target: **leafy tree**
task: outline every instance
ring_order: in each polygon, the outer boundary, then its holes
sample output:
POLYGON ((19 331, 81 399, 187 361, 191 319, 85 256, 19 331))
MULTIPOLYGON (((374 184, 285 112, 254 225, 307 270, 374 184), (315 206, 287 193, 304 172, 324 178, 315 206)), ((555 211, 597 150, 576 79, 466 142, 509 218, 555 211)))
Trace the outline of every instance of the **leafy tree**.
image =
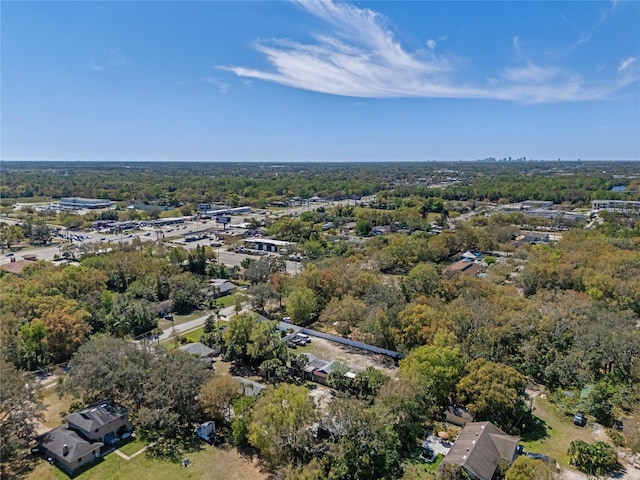
POLYGON ((195 357, 184 352, 178 350, 172 352, 155 362, 145 384, 144 406, 139 410, 139 418, 143 431, 151 437, 175 438, 191 433, 191 426, 203 417, 201 405, 196 399, 203 385, 210 376, 210 371, 206 368, 205 364, 195 357))
POLYGON ((416 303, 409 305, 397 315, 401 325, 400 328, 394 331, 397 342, 409 349, 422 345, 428 344, 433 342, 437 334, 455 331, 455 326, 451 320, 444 315, 441 309, 433 307, 427 304, 416 303))
POLYGON ((411 299, 417 295, 430 295, 435 291, 439 283, 440 277, 437 267, 434 263, 424 262, 417 265, 410 270, 403 283, 403 287, 411 299))
POLYGON ((278 272, 284 272, 286 268, 285 260, 281 257, 271 256, 269 255, 250 262, 243 273, 243 277, 253 285, 260 283, 266 283, 272 275, 278 272))
POLYGON ((232 431, 232 436, 234 445, 241 447, 248 445, 249 425, 250 420, 256 401, 256 397, 246 396, 242 396, 233 402, 233 410, 234 416, 231 423, 232 431))
POLYGON ((382 386, 390 380, 390 377, 373 366, 369 366, 364 370, 358 372, 354 380, 354 387, 358 392, 360 397, 375 397, 382 386))
POLYGON ((309 427, 316 419, 315 407, 305 388, 287 384, 282 384, 274 387, 270 385, 256 403, 249 427, 249 439, 252 445, 258 449, 265 460, 273 467, 296 461, 302 461, 307 455, 307 449, 311 441, 309 427))
POLYGON ((357 325, 363 321, 367 312, 367 306, 363 301, 350 295, 346 295, 341 299, 334 297, 330 300, 320 316, 320 320, 325 323, 334 327, 340 335, 348 335, 353 327, 357 325))
POLYGON ((189 272, 172 277, 171 280, 173 295, 173 311, 179 314, 189 313, 198 308, 203 302, 205 298, 205 285, 203 281, 189 272))
POLYGON ((91 339, 80 347, 69 362, 70 372, 63 386, 63 391, 69 393, 82 399, 84 404, 91 404, 103 399, 108 398, 136 410, 142 405, 145 391, 144 386, 155 359, 151 346, 143 344, 139 346, 123 340, 104 335, 100 335, 91 339))
POLYGON ((36 383, 18 371, 10 364, 0 357, 0 377, 2 381, 2 388, 0 388, 0 475, 5 478, 15 466, 14 464, 34 434, 37 420, 42 418, 43 407, 37 398, 37 387, 36 383))
POLYGON ((240 383, 230 375, 222 375, 220 376, 214 376, 201 387, 200 393, 198 398, 205 412, 209 415, 217 419, 223 419, 230 416, 231 405, 233 401, 241 396, 239 392, 240 387, 240 383))
POLYGON ((441 463, 436 472, 435 476, 436 480, 470 480, 470 478, 466 471, 460 466, 455 464, 441 463))
POLYGON ((335 399, 330 406, 330 414, 337 429, 336 435, 338 442, 329 446, 329 455, 331 459, 327 478, 339 480, 390 479, 398 477, 402 470, 401 458, 399 452, 400 441, 393 427, 393 420, 387 411, 374 406, 369 408, 362 403, 349 399, 335 399))
POLYGON ((606 380, 602 380, 596 383, 590 394, 590 411, 596 418, 599 422, 608 424, 611 418, 613 405, 612 404, 613 390, 606 380))
POLYGON ((349 370, 347 365, 340 361, 333 361, 332 369, 327 378, 327 384, 331 387, 337 390, 346 390, 350 387, 352 383, 350 379, 344 376, 349 370))
POLYGON ((400 452, 407 457, 415 452, 416 444, 416 438, 423 436, 425 420, 435 418, 435 400, 429 395, 425 386, 418 379, 400 377, 384 384, 379 390, 375 400, 376 405, 388 411, 393 419, 393 427, 397 434, 400 442, 400 452))
POLYGON ((9 249, 15 244, 25 240, 25 236, 23 230, 17 225, 12 225, 10 226, 5 226, 0 229, 0 240, 7 246, 5 247, 9 249))
POLYGON ((618 457, 617 452, 614 447, 605 442, 600 441, 590 444, 581 440, 575 440, 571 442, 567 453, 569 457, 570 463, 580 470, 586 473, 599 476, 612 472, 618 468, 618 457))
POLYGON ((524 401, 526 384, 526 379, 512 367, 482 359, 477 359, 467 365, 467 375, 460 380, 457 387, 460 400, 475 417, 479 421, 489 420, 507 432, 518 432, 528 419, 529 411, 524 401))
POLYGON ((258 319, 256 315, 245 313, 232 316, 228 323, 227 329, 224 331, 223 338, 225 342, 227 355, 232 359, 237 358, 244 359, 248 359, 248 350, 250 343, 252 333, 258 324, 258 319))
POLYGON ((254 325, 249 337, 249 343, 247 347, 247 355, 252 363, 257 364, 273 359, 278 359, 284 365, 288 359, 288 351, 286 346, 280 337, 277 327, 277 322, 273 321, 263 321, 254 325))
POLYGON ((556 478, 556 475, 553 469, 540 460, 531 458, 523 455, 518 457, 507 471, 505 476, 505 480, 552 480, 556 478))
POLYGON ((286 309, 287 313, 291 318, 292 322, 297 325, 306 325, 310 323, 315 315, 318 305, 316 296, 312 290, 303 286, 292 291, 287 300, 287 305, 286 309))
POLYGON ((278 298, 278 295, 274 288, 269 284, 265 283, 259 283, 254 285, 248 289, 247 293, 249 297, 252 307, 260 312, 264 313, 266 304, 271 300, 278 298))
POLYGON ((464 363, 458 347, 431 345, 426 345, 415 349, 406 356, 400 363, 400 373, 409 378, 415 375, 427 388, 436 400, 437 404, 443 407, 447 405, 455 393, 456 385, 464 373, 464 363))
POLYGON ((85 340, 91 329, 88 323, 91 314, 85 310, 74 300, 68 300, 59 295, 49 297, 40 297, 35 313, 35 320, 41 322, 47 330, 47 335, 44 341, 45 353, 56 363, 60 363, 69 359, 73 353, 81 344, 85 340))

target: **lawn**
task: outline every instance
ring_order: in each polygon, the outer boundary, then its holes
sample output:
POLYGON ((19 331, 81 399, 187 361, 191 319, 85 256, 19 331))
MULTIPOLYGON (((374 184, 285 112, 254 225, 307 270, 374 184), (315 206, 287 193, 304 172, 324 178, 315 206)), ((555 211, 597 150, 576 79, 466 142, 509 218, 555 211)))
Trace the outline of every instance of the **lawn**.
MULTIPOLYGON (((149 458, 143 453, 128 461, 111 452, 101 461, 73 478, 81 480, 131 479, 142 480, 150 479, 157 480, 191 479, 198 480, 260 480, 268 478, 255 463, 239 454, 235 449, 222 449, 203 444, 203 450, 187 454, 192 463, 187 469, 180 464, 149 458)), ((57 468, 41 460, 25 479, 30 480, 69 480, 70 477, 57 468)))
POLYGON ((119 450, 126 455, 130 456, 134 454, 146 446, 147 446, 147 442, 145 442, 134 437, 130 437, 131 441, 121 446, 119 446, 119 450))
POLYGON ((544 395, 539 395, 534 400, 534 414, 540 421, 540 426, 533 432, 525 434, 521 439, 520 443, 524 445, 526 452, 541 453, 553 457, 564 467, 569 467, 567 452, 571 441, 579 439, 589 442, 593 442, 597 440, 607 440, 605 436, 600 437, 595 434, 591 423, 585 427, 579 427, 574 425, 571 417, 562 415, 551 401, 544 395))
POLYGON ((197 310, 188 315, 180 315, 174 314, 174 321, 172 322, 163 318, 158 320, 158 327, 163 330, 167 330, 173 327, 174 325, 177 326, 192 320, 208 315, 211 312, 204 310, 197 310))
POLYGON ((180 334, 180 336, 185 338, 190 341, 195 343, 200 341, 200 337, 204 334, 204 326, 203 326, 193 330, 192 330, 186 333, 180 334))
POLYGON ((215 303, 223 308, 229 307, 235 305, 235 299, 234 295, 226 295, 228 296, 221 297, 216 299, 215 303))

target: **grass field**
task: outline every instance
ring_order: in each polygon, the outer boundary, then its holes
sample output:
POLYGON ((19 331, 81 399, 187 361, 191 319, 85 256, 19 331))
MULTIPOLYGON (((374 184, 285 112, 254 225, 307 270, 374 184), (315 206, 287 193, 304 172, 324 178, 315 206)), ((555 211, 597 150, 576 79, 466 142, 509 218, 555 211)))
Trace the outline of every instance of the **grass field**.
POLYGON ((524 435, 520 442, 528 452, 541 453, 555 458, 562 467, 569 467, 567 452, 571 441, 579 439, 588 442, 593 442, 597 440, 607 440, 606 435, 597 435, 591 422, 585 427, 575 426, 572 422, 572 417, 561 415, 551 401, 542 394, 534 398, 534 415, 541 420, 540 427, 534 432, 524 435))
MULTIPOLYGON (((190 466, 186 468, 180 464, 149 458, 143 453, 128 461, 114 453, 110 453, 101 461, 73 478, 80 480, 114 480, 118 479, 151 480, 173 480, 177 479, 212 480, 260 480, 268 478, 255 463, 239 454, 235 449, 223 449, 212 447, 203 443, 203 450, 186 455, 192 462, 190 466)), ((67 480, 71 478, 56 467, 41 460, 31 472, 23 478, 27 480, 67 480)))

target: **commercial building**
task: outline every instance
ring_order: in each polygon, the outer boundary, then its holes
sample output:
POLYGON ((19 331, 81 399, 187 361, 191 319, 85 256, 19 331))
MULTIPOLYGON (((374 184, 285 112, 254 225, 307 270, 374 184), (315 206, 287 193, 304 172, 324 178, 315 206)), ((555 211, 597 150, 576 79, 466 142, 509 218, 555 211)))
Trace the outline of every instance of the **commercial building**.
POLYGON ((596 211, 603 210, 612 212, 631 213, 636 213, 640 212, 640 201, 611 200, 592 200, 592 210, 596 211))
POLYGON ((65 208, 80 209, 96 209, 109 208, 116 202, 106 199, 97 199, 74 197, 64 197, 60 199, 60 205, 65 208))

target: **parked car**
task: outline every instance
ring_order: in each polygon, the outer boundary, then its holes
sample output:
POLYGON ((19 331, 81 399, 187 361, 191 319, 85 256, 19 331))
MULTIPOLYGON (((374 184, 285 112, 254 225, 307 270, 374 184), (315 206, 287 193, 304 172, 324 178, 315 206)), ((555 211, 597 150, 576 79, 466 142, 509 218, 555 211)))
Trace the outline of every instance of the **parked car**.
POLYGON ((297 349, 297 344, 295 342, 291 341, 289 341, 287 345, 289 348, 293 349, 297 349))
POLYGON ((587 419, 583 412, 579 412, 574 415, 573 419, 573 423, 578 426, 583 427, 587 425, 587 419))

